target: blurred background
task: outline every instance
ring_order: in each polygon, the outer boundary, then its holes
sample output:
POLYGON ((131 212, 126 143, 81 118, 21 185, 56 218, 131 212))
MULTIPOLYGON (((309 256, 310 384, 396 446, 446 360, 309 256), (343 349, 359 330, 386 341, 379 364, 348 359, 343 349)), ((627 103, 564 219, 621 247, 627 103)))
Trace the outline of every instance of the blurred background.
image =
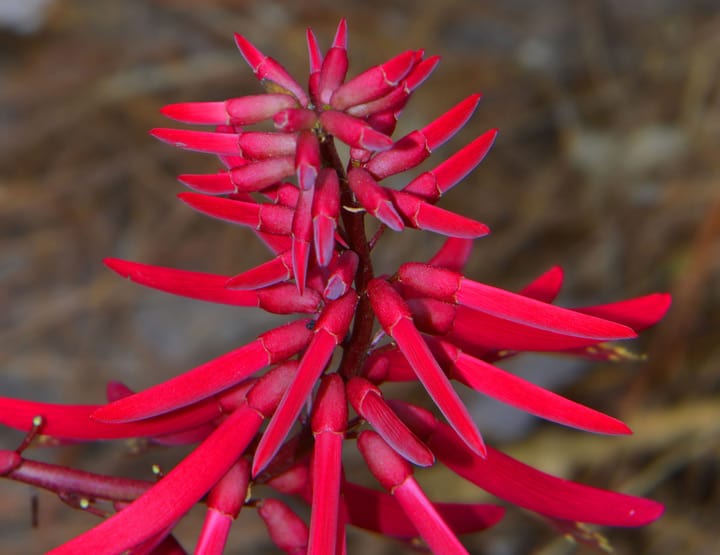
MULTIPOLYGON (((648 356, 645 362, 606 365, 544 357, 518 358, 512 368, 577 400, 625 419, 636 430, 633 438, 600 438, 544 424, 470 395, 466 397, 490 442, 528 463, 561 476, 660 500, 668 507, 662 520, 642 530, 601 530, 618 554, 715 554, 720 516, 720 4, 715 0, 475 1, 315 0, 299 3, 265 0, 0 1, 0 395, 56 402, 102 403, 109 378, 142 389, 246 342, 279 319, 258 312, 180 299, 133 286, 102 266, 106 256, 232 275, 268 259, 250 232, 197 216, 173 197, 181 190, 176 174, 212 172, 218 167, 213 157, 177 151, 148 137, 148 128, 170 125, 157 111, 166 103, 195 100, 218 100, 262 91, 233 45, 233 31, 242 33, 304 83, 307 67, 304 32, 311 25, 326 49, 341 16, 349 18, 351 76, 410 47, 441 55, 443 62, 406 108, 397 136, 420 127, 474 91, 485 97, 467 128, 422 166, 428 169, 490 127, 501 131, 490 156, 442 205, 489 224, 494 233, 478 241, 466 275, 505 288, 518 288, 557 263, 565 269, 566 283, 560 302, 567 306, 602 303, 656 291, 671 291, 675 301, 666 319, 630 347, 648 356)), ((7 555, 40 553, 96 523, 96 517, 68 509, 52 495, 39 493, 39 527, 31 528, 31 488, 5 481, 0 484, 0 551, 7 555)), ((492 555, 590 553, 560 537, 549 524, 510 506, 504 521, 492 531, 464 538, 471 552, 492 555)), ((136 455, 130 445, 118 444, 32 450, 27 456, 96 471, 151 479, 150 463, 172 468, 178 453, 157 448, 136 455)), ((390 271, 398 259, 425 260, 442 241, 414 232, 391 238, 376 263, 390 271)), ((432 497, 448 502, 491 499, 441 468, 417 473, 432 497)), ((253 510, 247 510, 236 524, 228 553, 276 553, 253 510)), ((349 552, 400 553, 405 546, 353 531, 349 552)), ((191 551, 203 510, 196 510, 178 534, 191 551)), ((0 447, 14 450, 22 434, 0 431, 0 447)))

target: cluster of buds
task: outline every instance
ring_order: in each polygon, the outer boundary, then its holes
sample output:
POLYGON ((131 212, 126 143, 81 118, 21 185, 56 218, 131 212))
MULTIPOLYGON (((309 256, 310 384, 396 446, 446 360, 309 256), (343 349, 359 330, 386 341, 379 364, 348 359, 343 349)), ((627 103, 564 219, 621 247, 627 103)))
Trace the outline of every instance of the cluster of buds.
POLYGON ((346 22, 342 20, 329 50, 323 55, 311 30, 307 33, 310 73, 307 93, 279 63, 237 34, 237 46, 267 92, 219 102, 182 103, 164 107, 163 114, 180 122, 213 126, 211 131, 156 129, 151 134, 178 147, 217 155, 225 168, 212 175, 182 175, 179 180, 193 190, 178 197, 200 213, 250 228, 272 253, 270 261, 232 277, 107 259, 110 269, 136 283, 185 297, 300 316, 243 346, 138 393, 115 381, 108 386, 108 402, 101 405, 56 405, 0 397, 0 423, 28 433, 18 449, 0 451, 0 475, 50 490, 71 506, 98 514, 101 524, 51 551, 52 555, 186 553, 173 536, 174 528, 193 505, 206 504, 207 515, 194 553, 208 555, 222 554, 231 524, 243 508, 257 508, 274 543, 287 553, 333 554, 346 552, 345 528, 349 524, 405 542, 423 541, 434 554, 468 553, 457 536, 491 527, 502 518, 504 509, 498 505, 431 502, 413 477, 416 468, 440 463, 481 489, 551 520, 563 530, 582 535, 575 522, 614 526, 642 526, 659 518, 663 507, 654 501, 586 486, 546 474, 487 446, 451 380, 530 413, 573 428, 606 434, 630 434, 623 422, 539 387, 495 365, 522 352, 556 352, 604 360, 626 357, 626 351, 609 342, 629 339, 662 317, 671 300, 661 293, 609 304, 570 309, 553 305, 562 283, 562 270, 553 268, 516 293, 479 283, 461 275, 474 239, 488 233, 486 225, 437 207, 436 202, 479 164, 495 140, 493 129, 398 189, 382 185, 384 179, 418 166, 465 124, 478 104, 479 94, 468 97, 423 128, 398 139, 391 138, 399 116, 414 91, 440 61, 419 51, 407 51, 346 81, 348 64, 346 22), (144 481, 103 475, 26 459, 22 454, 31 443, 54 444, 139 437, 160 445, 196 445, 191 453, 160 479, 144 481), (398 233, 407 227, 431 231, 448 237, 430 261, 402 263, 393 275, 375 275, 371 258, 386 228, 398 233), (441 416, 417 405, 384 397, 384 383, 419 380, 441 416), (364 487, 343 471, 342 452, 354 443, 383 490, 364 487), (290 495, 310 506, 308 524, 285 502, 290 495), (264 484, 279 495, 256 499, 250 492, 254 484, 264 484), (334 141, 348 144, 349 160, 342 162, 334 141), (366 234, 366 214, 378 220, 366 234))

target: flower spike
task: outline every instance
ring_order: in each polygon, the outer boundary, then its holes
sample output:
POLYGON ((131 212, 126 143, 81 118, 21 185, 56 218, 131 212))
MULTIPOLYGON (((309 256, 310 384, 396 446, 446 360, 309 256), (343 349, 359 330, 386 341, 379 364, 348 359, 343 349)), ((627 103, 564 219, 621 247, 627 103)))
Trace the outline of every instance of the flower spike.
POLYGON ((640 359, 613 341, 629 339, 660 320, 670 306, 670 296, 658 293, 612 303, 571 309, 554 306, 564 278, 556 266, 514 293, 463 276, 474 240, 490 232, 485 224, 442 208, 438 201, 476 168, 494 144, 498 130, 488 130, 446 158, 389 183, 384 179, 417 167, 465 125, 479 103, 480 94, 472 94, 429 123, 396 140, 392 138, 412 94, 437 67, 440 57, 409 49, 348 79, 348 22, 342 18, 327 53, 322 51, 311 28, 306 33, 310 72, 300 81, 241 35, 235 35, 237 47, 266 92, 227 100, 174 103, 161 110, 166 117, 189 124, 210 126, 203 130, 156 128, 149 132, 157 139, 183 149, 215 155, 220 163, 217 173, 180 175, 179 180, 191 190, 177 197, 196 212, 249 229, 272 253, 262 264, 226 275, 176 269, 111 258, 104 261, 113 271, 135 283, 175 295, 283 315, 298 314, 246 344, 137 393, 116 380, 107 385, 107 403, 64 405, 0 397, 0 423, 27 433, 15 451, 0 449, 0 477, 51 491, 70 507, 101 517, 103 523, 54 550, 50 555, 91 554, 178 555, 186 553, 175 538, 176 528, 193 505, 206 504, 206 519, 194 548, 197 555, 219 555, 226 549, 231 526, 243 506, 257 509, 274 544, 291 555, 347 555, 347 524, 382 534, 416 549, 421 541, 435 554, 460 555, 468 553, 457 535, 483 530, 500 521, 505 509, 488 504, 432 503, 415 480, 412 468, 442 465, 487 492, 543 516, 559 533, 598 548, 600 536, 585 532, 582 523, 636 527, 657 520, 664 508, 653 501, 578 484, 543 473, 487 446, 451 380, 544 419, 594 433, 630 434, 625 423, 530 383, 494 364, 529 350, 606 361, 640 359), (155 481, 131 480, 28 459, 29 446, 133 438, 133 448, 182 446, 190 453, 165 475, 154 467, 155 481), (435 232, 449 237, 426 264, 398 258, 383 248, 387 227, 399 233, 408 228, 435 232), (442 421, 420 407, 387 398, 386 383, 420 383, 442 414, 442 421), (345 443, 354 442, 385 492, 355 484, 355 465, 343 466, 345 443), (286 503, 267 497, 268 489, 295 499, 310 516, 309 527, 286 503), (374 267, 396 263, 384 276, 374 267))

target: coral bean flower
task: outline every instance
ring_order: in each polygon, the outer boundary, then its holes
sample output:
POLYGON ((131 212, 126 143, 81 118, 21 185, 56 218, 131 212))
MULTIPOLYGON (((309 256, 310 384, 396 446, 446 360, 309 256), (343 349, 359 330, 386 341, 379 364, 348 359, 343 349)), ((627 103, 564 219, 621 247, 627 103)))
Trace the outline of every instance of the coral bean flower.
POLYGON ((580 535, 576 521, 612 526, 642 526, 659 518, 663 506, 651 500, 585 486, 540 472, 486 445, 476 423, 455 390, 454 382, 561 425, 603 434, 630 434, 630 429, 621 421, 530 383, 495 365, 529 350, 607 360, 633 357, 617 345, 660 320, 669 306, 669 296, 658 293, 606 305, 570 309, 553 304, 562 284, 562 270, 554 267, 517 293, 477 282, 462 274, 474 240, 489 233, 487 225, 436 206, 445 192, 459 184, 485 157, 498 133, 491 129, 400 187, 389 187, 383 180, 415 168, 465 125, 478 105, 480 94, 472 94, 420 129, 394 138, 395 125, 413 94, 436 67, 439 59, 411 49, 348 79, 347 24, 342 19, 329 49, 323 53, 313 32, 307 31, 310 70, 306 88, 243 36, 235 35, 237 47, 266 92, 219 101, 172 104, 162 109, 163 115, 183 123, 211 126, 204 130, 153 129, 152 136, 177 147, 217 155, 221 167, 215 174, 183 174, 179 180, 191 190, 177 196, 189 209, 248 229, 269 248, 268 261, 232 275, 211 274, 115 259, 105 260, 110 269, 136 283, 171 294, 295 316, 251 342, 138 393, 118 383, 109 384, 107 404, 59 405, 0 397, 0 423, 28 433, 17 450, 0 450, 0 475, 52 491, 71 506, 100 516, 102 523, 49 552, 55 555, 90 553, 97 555, 185 553, 172 533, 187 511, 199 502, 208 508, 194 553, 205 555, 223 554, 231 526, 242 526, 243 509, 257 509, 273 542, 285 553, 334 554, 347 552, 346 526, 355 526, 404 542, 423 541, 433 553, 467 554, 461 535, 491 527, 503 517, 502 506, 434 501, 421 489, 413 474, 437 463, 500 498, 562 524, 569 533, 580 535), (195 445, 192 451, 158 481, 133 480, 32 461, 24 453, 34 442, 48 445, 139 437, 164 445, 195 445), (429 261, 402 261, 392 276, 376 276, 372 262, 385 230, 400 233, 408 227, 445 235, 448 239, 429 261), (442 417, 437 418, 424 408, 385 397, 384 383, 418 381, 442 417), (382 489, 359 486, 343 464, 343 452, 355 444, 382 489), (308 522, 271 493, 260 499, 250 496, 255 483, 310 505, 308 522), (341 159, 336 142, 347 145, 348 159, 341 159), (99 509, 99 502, 110 502, 112 510, 99 509))

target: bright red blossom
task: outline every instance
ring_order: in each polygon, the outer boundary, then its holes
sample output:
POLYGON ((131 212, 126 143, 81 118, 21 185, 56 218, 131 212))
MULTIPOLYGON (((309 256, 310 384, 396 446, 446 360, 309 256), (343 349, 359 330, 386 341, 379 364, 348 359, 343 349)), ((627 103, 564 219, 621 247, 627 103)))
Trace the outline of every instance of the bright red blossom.
POLYGON ((223 167, 216 174, 179 176, 191 190, 178 198, 197 212, 251 229, 272 251, 267 262, 229 277, 108 258, 109 268, 137 283, 176 295, 302 317, 260 335, 256 340, 137 394, 118 383, 108 387, 108 404, 62 406, 0 397, 0 423, 28 432, 28 438, 16 451, 0 450, 0 475, 53 491, 71 505, 103 516, 103 523, 50 552, 56 554, 184 553, 171 534, 185 513, 199 501, 207 505, 207 517, 194 552, 206 555, 222 554, 231 525, 245 506, 257 508, 274 543, 286 553, 334 554, 346 552, 345 527, 353 525, 403 541, 422 539, 434 553, 467 553, 458 535, 485 529, 500 520, 504 509, 492 505, 431 502, 414 479, 414 468, 440 464, 496 496, 574 528, 574 521, 616 526, 640 526, 658 519, 663 507, 653 501, 581 485, 540 472, 485 445, 479 429, 455 391, 452 380, 543 418, 579 429, 608 434, 629 434, 629 428, 618 420, 534 385, 496 366, 503 359, 527 351, 554 352, 610 360, 629 356, 608 342, 629 339, 664 316, 671 300, 662 293, 599 306, 570 309, 552 305, 562 284, 562 272, 555 267, 517 293, 473 281, 462 274, 473 240, 490 232, 485 224, 440 208, 435 204, 483 160, 498 133, 492 129, 398 189, 383 185, 383 179, 416 167, 465 125, 481 98, 474 93, 422 128, 393 140, 395 125, 412 94, 436 67, 439 59, 409 50, 348 80, 347 27, 343 19, 329 50, 323 54, 312 31, 307 34, 310 68, 307 92, 281 65, 237 34, 236 45, 267 92, 223 101, 172 104, 161 113, 184 123, 214 126, 211 130, 154 129, 152 135, 177 147, 218 155, 223 167), (122 479, 31 461, 22 454, 33 440, 48 444, 141 436, 165 445, 198 444, 191 453, 157 482, 122 479), (371 256, 386 228, 399 233, 407 227, 431 231, 449 237, 431 261, 402 263, 393 276, 375 276, 371 256), (440 421, 423 408, 384 397, 382 384, 395 381, 419 381, 444 418, 440 421), (359 486, 344 472, 342 455, 352 438, 385 492, 359 486), (250 499, 251 486, 260 482, 311 505, 309 524, 278 498, 250 499), (111 501, 117 511, 110 517, 94 507, 99 500, 111 501), (376 219, 377 232, 369 239, 365 233, 365 213, 376 219), (341 161, 334 141, 349 145, 350 160, 341 161), (275 132, 251 127, 258 123, 274 125, 275 132))

